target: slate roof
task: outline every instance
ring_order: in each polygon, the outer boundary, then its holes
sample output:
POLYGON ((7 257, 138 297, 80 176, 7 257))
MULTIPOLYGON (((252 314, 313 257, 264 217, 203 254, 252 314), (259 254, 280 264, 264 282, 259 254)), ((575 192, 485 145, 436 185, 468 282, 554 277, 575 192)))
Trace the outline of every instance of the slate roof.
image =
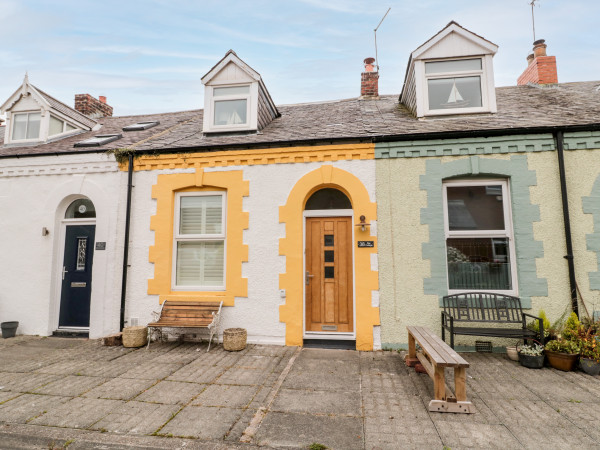
POLYGON ((259 133, 245 134, 202 134, 202 110, 150 115, 103 118, 97 120, 104 126, 96 132, 87 132, 52 142, 26 147, 0 147, 0 156, 55 153, 79 153, 83 151, 105 151, 112 148, 131 147, 147 151, 194 149, 209 151, 229 146, 245 148, 256 146, 282 146, 306 143, 325 143, 343 140, 369 140, 393 136, 409 139, 414 135, 430 135, 438 139, 447 133, 504 130, 508 133, 530 129, 565 127, 580 125, 600 125, 600 81, 590 82, 565 83, 550 87, 526 86, 501 87, 496 89, 498 113, 494 114, 463 115, 441 118, 416 119, 404 106, 399 104, 397 95, 384 96, 376 100, 351 99, 325 102, 277 106, 282 116, 275 119, 259 133), (74 143, 98 134, 116 133, 123 133, 123 138, 98 148, 73 148, 74 143), (161 125, 147 130, 134 132, 121 132, 122 127, 136 122, 159 120, 161 125))
POLYGON ((35 86, 33 86, 39 93, 50 105, 53 108, 70 118, 91 128, 93 128, 98 122, 94 120, 63 103, 51 96, 35 86))

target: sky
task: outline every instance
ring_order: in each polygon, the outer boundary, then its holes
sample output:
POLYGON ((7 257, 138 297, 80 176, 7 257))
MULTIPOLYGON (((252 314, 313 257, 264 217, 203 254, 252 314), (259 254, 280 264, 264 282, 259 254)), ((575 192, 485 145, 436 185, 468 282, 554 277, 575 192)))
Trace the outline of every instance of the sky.
MULTIPOLYGON (((380 68, 379 94, 398 94, 401 90, 410 53, 453 20, 500 46, 494 60, 496 86, 513 85, 526 66, 526 55, 531 52, 533 39, 530 0, 248 0, 244 1, 210 0, 0 0, 0 105, 18 88, 27 72, 31 83, 72 107, 75 94, 88 93, 95 97, 105 95, 117 116, 199 109, 203 107, 203 88, 200 78, 231 49, 260 74, 276 104, 311 102, 357 97, 360 92, 360 75, 365 57, 375 56, 374 30, 390 6, 390 11, 377 32, 378 61, 380 68)), ((548 54, 557 57, 559 82, 600 80, 600 0, 538 0, 535 9, 536 39, 546 39, 548 54)))

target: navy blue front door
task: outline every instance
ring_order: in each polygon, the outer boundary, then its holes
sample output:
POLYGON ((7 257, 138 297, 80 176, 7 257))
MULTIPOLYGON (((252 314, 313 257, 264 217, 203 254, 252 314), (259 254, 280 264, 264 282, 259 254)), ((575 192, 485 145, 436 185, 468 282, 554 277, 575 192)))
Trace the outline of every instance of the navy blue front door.
POLYGON ((95 225, 68 225, 66 229, 64 259, 62 271, 62 284, 59 323, 59 327, 89 327, 93 253, 94 249, 95 225))

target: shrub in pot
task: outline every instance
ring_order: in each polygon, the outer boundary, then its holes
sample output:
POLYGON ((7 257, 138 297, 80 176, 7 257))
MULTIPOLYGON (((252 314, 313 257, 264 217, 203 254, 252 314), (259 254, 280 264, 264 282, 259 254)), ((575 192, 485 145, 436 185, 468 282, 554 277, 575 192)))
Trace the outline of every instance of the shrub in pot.
POLYGON ((595 329, 590 327, 590 328, 580 330, 580 366, 585 373, 592 375, 600 375, 600 337, 595 333, 595 329))
POLYGON ((558 339, 549 341, 545 346, 545 353, 551 366, 556 369, 564 371, 570 371, 574 368, 578 358, 580 350, 580 346, 576 340, 566 339, 559 335, 558 339))

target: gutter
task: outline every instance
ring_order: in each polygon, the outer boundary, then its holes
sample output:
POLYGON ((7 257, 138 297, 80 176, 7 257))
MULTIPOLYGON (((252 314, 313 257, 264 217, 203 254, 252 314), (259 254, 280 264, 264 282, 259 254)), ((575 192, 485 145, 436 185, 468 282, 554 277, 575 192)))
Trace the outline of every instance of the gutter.
POLYGON ((567 260, 569 276, 570 294, 572 311, 579 317, 578 306, 577 287, 575 273, 574 261, 571 230, 566 177, 564 155, 564 136, 562 131, 557 131, 554 135, 556 145, 559 168, 559 172, 561 191, 564 227, 565 233, 565 241, 567 253, 564 257, 567 260))
POLYGON ((128 163, 128 179, 127 192, 126 215, 124 246, 123 256, 122 277, 121 297, 120 314, 120 331, 124 329, 125 319, 126 293, 127 287, 128 260, 130 227, 131 207, 131 197, 133 185, 132 186, 133 172, 133 154, 130 153, 128 163))

